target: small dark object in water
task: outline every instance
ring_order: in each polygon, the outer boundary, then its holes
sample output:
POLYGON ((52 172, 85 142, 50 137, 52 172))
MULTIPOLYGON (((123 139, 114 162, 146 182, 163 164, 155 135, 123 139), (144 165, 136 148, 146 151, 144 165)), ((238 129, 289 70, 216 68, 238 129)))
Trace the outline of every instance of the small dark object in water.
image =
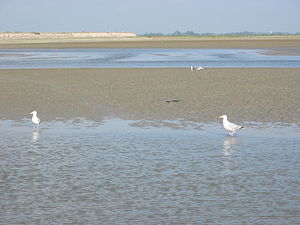
POLYGON ((175 99, 173 100, 166 100, 167 103, 175 102, 179 102, 179 100, 175 99))

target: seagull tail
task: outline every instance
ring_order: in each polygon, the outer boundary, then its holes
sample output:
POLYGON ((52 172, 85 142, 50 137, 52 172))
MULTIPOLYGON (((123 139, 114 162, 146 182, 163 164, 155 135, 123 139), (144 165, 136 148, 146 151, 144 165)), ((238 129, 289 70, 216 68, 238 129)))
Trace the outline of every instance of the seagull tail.
POLYGON ((243 129, 245 127, 241 126, 240 129, 243 129))

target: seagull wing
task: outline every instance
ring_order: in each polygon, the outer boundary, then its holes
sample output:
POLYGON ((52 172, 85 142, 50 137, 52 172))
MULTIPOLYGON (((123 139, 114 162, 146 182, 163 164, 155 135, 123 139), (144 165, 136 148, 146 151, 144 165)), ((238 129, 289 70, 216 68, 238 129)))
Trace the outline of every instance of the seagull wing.
POLYGON ((230 122, 229 121, 226 125, 226 127, 228 130, 235 131, 239 129, 243 128, 243 127, 230 122))
POLYGON ((32 120, 32 121, 34 124, 38 124, 42 121, 37 117, 33 117, 32 120))

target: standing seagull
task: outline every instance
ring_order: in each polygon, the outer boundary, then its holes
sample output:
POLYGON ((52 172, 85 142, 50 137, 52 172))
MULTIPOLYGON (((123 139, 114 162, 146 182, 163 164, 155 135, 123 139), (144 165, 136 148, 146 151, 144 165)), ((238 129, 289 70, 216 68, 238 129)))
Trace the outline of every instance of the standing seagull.
POLYGON ((191 66, 191 71, 205 70, 208 68, 203 67, 199 67, 191 66))
POLYGON ((229 130, 229 135, 232 136, 233 136, 234 133, 238 130, 244 128, 244 127, 237 125, 228 121, 227 119, 227 115, 223 115, 218 118, 223 118, 223 126, 228 132, 229 130))
POLYGON ((38 129, 38 125, 39 125, 41 121, 37 116, 37 111, 34 111, 29 114, 32 114, 32 121, 34 128, 37 127, 38 129))

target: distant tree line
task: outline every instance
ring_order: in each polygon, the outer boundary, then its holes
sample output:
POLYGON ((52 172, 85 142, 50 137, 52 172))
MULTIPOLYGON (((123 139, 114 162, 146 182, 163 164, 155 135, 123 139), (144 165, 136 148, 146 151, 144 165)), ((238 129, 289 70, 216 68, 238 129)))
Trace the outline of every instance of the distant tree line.
POLYGON ((176 31, 172 33, 165 33, 149 32, 144 33, 146 34, 139 35, 141 36, 145 36, 149 37, 154 36, 271 36, 290 35, 300 35, 300 32, 293 33, 283 32, 253 32, 245 31, 241 32, 221 33, 197 33, 193 31, 179 32, 181 31, 176 31))

